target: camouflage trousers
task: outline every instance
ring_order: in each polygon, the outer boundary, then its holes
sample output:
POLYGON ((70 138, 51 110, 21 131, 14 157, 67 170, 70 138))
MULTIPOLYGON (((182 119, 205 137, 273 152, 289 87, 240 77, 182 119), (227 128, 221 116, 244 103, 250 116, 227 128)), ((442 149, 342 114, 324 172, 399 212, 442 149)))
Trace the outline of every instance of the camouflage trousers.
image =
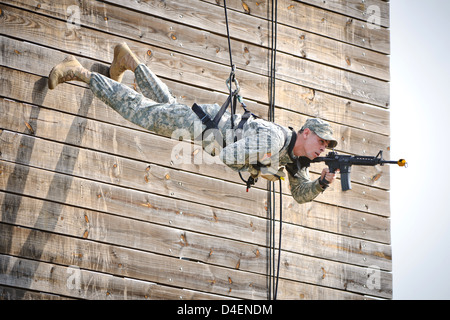
MULTIPOLYGON (((129 87, 94 72, 90 82, 90 88, 97 97, 115 110, 125 118, 140 126, 158 134, 168 137, 172 137, 174 130, 188 130, 190 138, 194 138, 194 123, 199 120, 195 113, 186 105, 177 103, 176 98, 172 96, 167 86, 148 68, 142 64, 135 71, 136 81, 142 93, 136 91, 129 87)), ((215 114, 220 107, 217 105, 204 105, 205 112, 211 114, 215 114)))
MULTIPOLYGON (((142 93, 137 92, 129 87, 94 72, 90 81, 90 87, 93 93, 100 99, 115 110, 125 118, 137 125, 161 135, 179 140, 180 137, 187 137, 193 141, 201 134, 205 127, 189 106, 178 103, 164 83, 144 64, 140 64, 135 71, 136 81, 142 93)), ((220 159, 235 171, 251 171, 253 163, 260 163, 271 164, 271 155, 278 155, 285 144, 285 136, 280 127, 270 122, 250 117, 244 128, 243 138, 220 149, 220 159)), ((222 118, 218 130, 227 141, 234 141, 230 135, 231 123, 231 116, 227 111, 222 118)), ((213 156, 217 145, 217 135, 213 134, 201 141, 203 149, 213 156)), ((221 107, 217 104, 203 104, 199 106, 213 119, 221 107)), ((233 117, 235 127, 241 121, 241 115, 237 114, 233 117)))

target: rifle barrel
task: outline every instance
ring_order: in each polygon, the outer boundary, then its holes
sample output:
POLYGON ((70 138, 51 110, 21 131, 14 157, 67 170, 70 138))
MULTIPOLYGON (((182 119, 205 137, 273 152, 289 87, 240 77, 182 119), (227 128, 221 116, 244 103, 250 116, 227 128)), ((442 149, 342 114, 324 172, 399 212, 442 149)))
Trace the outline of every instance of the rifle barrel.
POLYGON ((407 167, 406 159, 401 159, 397 161, 389 160, 385 160, 378 156, 374 157, 366 156, 359 156, 339 155, 335 153, 331 153, 324 157, 319 157, 311 161, 314 162, 330 162, 335 161, 342 164, 346 163, 350 165, 355 165, 370 166, 388 164, 396 164, 402 167, 407 167))

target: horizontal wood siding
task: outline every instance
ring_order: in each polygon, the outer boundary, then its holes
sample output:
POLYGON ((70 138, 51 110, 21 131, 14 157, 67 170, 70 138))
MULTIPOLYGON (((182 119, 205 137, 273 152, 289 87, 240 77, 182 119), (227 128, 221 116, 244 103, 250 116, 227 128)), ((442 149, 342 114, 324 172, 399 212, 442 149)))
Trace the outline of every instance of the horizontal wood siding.
MULTIPOLYGON (((85 85, 75 82, 60 85, 54 90, 47 90, 47 78, 51 68, 71 53, 88 69, 107 75, 115 44, 124 41, 167 84, 179 101, 185 104, 223 102, 227 96, 225 81, 230 71, 223 2, 219 0, 192 0, 176 1, 74 0, 52 1, 18 0, 0 2, 0 209, 0 299, 268 299, 267 194, 265 181, 260 181, 248 192, 237 174, 193 145, 159 136, 127 121, 95 97, 85 85), (173 151, 180 147, 187 152, 182 164, 173 162, 173 151)), ((382 149, 386 158, 390 155, 389 136, 389 3, 381 0, 355 1, 278 0, 278 26, 275 122, 299 128, 308 117, 320 117, 329 121, 340 141, 337 149, 340 153, 375 155, 382 149), (378 26, 370 25, 374 13, 379 12, 378 26)), ((283 184, 283 234, 278 299, 343 299, 392 298, 392 263, 390 237, 389 167, 352 168, 352 190, 342 193, 339 181, 310 203, 300 205, 291 198, 287 180, 283 184)), ((268 111, 270 15, 267 1, 228 0, 231 50, 243 96, 249 109, 266 119, 268 111)), ((133 73, 127 72, 122 83, 137 89, 133 73)), ((314 164, 311 168, 311 178, 317 178, 324 164, 314 164)))

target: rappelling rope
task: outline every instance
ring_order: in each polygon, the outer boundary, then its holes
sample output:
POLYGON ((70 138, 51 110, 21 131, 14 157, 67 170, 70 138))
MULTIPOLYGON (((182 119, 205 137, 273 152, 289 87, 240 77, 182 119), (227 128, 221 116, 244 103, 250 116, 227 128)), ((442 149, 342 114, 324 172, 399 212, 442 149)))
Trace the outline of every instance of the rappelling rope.
MULTIPOLYGON (((268 261, 268 300, 277 298, 278 283, 279 277, 281 248, 282 228, 282 186, 281 179, 279 179, 279 209, 280 213, 279 222, 278 259, 277 269, 275 268, 276 262, 275 252, 276 248, 275 226, 276 224, 276 200, 275 182, 269 181, 267 185, 268 194, 267 197, 268 224, 269 234, 268 244, 269 248, 268 261)), ((277 0, 271 0, 271 33, 269 90, 269 101, 268 120, 274 122, 275 100, 275 86, 276 60, 277 24, 277 0)), ((236 108, 236 102, 237 92, 233 92, 231 83, 235 83, 237 91, 239 91, 238 83, 235 77, 235 66, 233 63, 227 9, 226 0, 224 0, 224 6, 229 55, 231 70, 230 75, 227 81, 231 103, 231 119, 232 129, 234 126, 234 115, 236 108)), ((239 171, 240 178, 245 182, 243 178, 239 171)), ((247 192, 249 185, 247 180, 247 192)))
MULTIPOLYGON (((269 300, 273 299, 276 300, 277 296, 280 264, 282 229, 282 184, 280 178, 279 183, 279 216, 279 229, 278 252, 278 263, 275 269, 276 261, 276 236, 275 231, 276 223, 276 199, 275 182, 268 181, 267 185, 268 193, 267 200, 268 204, 267 207, 269 219, 269 254, 268 258, 269 264, 269 281, 268 285, 269 289, 269 300)), ((277 0, 271 0, 271 35, 270 64, 269 87, 269 102, 268 119, 273 122, 275 119, 275 97, 276 63, 277 41, 277 0)))

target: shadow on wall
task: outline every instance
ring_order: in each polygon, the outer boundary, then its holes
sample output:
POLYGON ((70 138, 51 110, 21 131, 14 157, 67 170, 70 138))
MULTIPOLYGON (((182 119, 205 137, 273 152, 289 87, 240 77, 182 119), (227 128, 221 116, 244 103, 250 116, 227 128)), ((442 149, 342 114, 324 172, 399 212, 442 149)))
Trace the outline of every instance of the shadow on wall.
MULTIPOLYGON (((38 229, 45 223, 47 231, 54 229, 61 214, 62 206, 66 202, 67 194, 73 179, 71 175, 78 158, 78 149, 66 147, 69 145, 76 145, 82 141, 86 128, 87 120, 86 116, 92 103, 94 96, 90 90, 86 89, 77 113, 78 117, 75 117, 65 140, 66 145, 59 156, 55 171, 68 174, 63 176, 54 174, 45 198, 52 201, 45 202, 38 215, 34 226, 38 229)), ((27 125, 29 135, 24 135, 20 142, 21 149, 16 153, 14 170, 9 176, 5 190, 13 193, 6 193, 1 210, 2 214, 1 221, 11 224, 16 222, 18 212, 23 198, 19 195, 24 193, 29 174, 29 166, 35 142, 33 135, 39 130, 39 122, 40 106, 42 106, 48 91, 47 83, 49 79, 45 77, 37 81, 34 85, 32 97, 33 107, 28 120, 24 120, 27 125)), ((47 241, 40 235, 38 240, 35 235, 37 231, 33 231, 29 235, 17 255, 32 257, 38 261, 41 257, 47 241)), ((3 273, 8 272, 11 277, 19 277, 22 272, 20 262, 15 263, 11 268, 6 261, 2 268, 3 273)), ((2 252, 7 254, 13 251, 11 237, 2 240, 2 252)), ((108 70, 105 66, 94 64, 91 71, 106 74, 108 70)), ((39 264, 32 264, 34 270, 27 270, 28 275, 33 275, 39 264)), ((17 291, 16 299, 24 298, 25 291, 17 291)), ((25 283, 23 287, 31 287, 31 283, 25 283)))

